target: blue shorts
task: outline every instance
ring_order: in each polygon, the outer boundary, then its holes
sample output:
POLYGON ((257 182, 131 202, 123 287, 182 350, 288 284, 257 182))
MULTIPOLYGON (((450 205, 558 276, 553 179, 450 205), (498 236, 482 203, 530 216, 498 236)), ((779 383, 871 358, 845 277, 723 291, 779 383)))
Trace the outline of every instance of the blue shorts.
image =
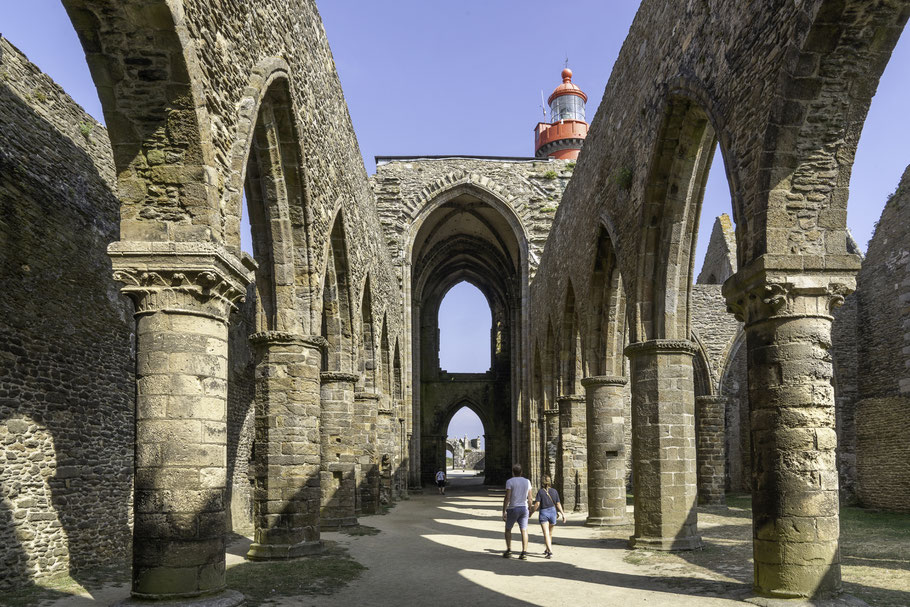
POLYGON ((527 506, 521 506, 507 509, 506 531, 509 532, 517 521, 520 530, 525 530, 527 527, 529 516, 529 512, 527 506))
POLYGON ((550 507, 546 508, 539 509, 539 524, 549 523, 553 525, 557 524, 557 511, 556 507, 550 507))

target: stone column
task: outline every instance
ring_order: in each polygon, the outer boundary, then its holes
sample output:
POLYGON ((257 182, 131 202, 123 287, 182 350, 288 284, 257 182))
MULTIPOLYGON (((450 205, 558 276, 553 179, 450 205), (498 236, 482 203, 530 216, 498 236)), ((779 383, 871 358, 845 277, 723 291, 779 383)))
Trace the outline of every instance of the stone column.
POLYGON ((841 582, 838 542, 839 530, 838 476, 836 466, 835 402, 832 381, 831 335, 832 311, 854 287, 853 276, 796 275, 760 270, 749 275, 746 267, 725 284, 724 293, 730 307, 745 324, 748 352, 750 413, 753 457, 753 537, 756 593, 776 597, 824 597, 839 593, 841 582))
POLYGON ((406 431, 406 417, 398 417, 397 419, 399 432, 398 445, 399 454, 397 464, 396 476, 397 494, 402 499, 408 499, 408 479, 409 475, 408 471, 409 461, 407 450, 410 441, 406 431))
POLYGON ((630 360, 632 384, 633 437, 632 441, 635 506, 635 531, 630 542, 631 547, 658 550, 689 550, 701 547, 702 543, 697 531, 696 501, 697 497, 693 359, 697 348, 688 340, 666 340, 660 339, 630 344, 625 351, 630 360))
POLYGON ((137 325, 137 380, 132 595, 137 600, 176 600, 184 604, 219 596, 226 606, 240 603, 242 595, 225 589, 226 474, 228 327, 229 313, 245 294, 251 271, 219 247, 194 243, 150 243, 116 242, 109 246, 115 279, 126 284, 121 290, 135 302, 137 325))
POLYGON ((354 386, 359 376, 351 373, 337 372, 322 372, 320 376, 321 382, 321 408, 320 423, 321 457, 320 479, 321 489, 321 511, 320 524, 323 529, 336 529, 340 527, 356 525, 356 490, 357 484, 354 447, 352 435, 352 426, 354 414, 354 386))
POLYGON ((588 515, 586 526, 606 526, 627 524, 626 505, 624 422, 624 387, 627 382, 626 378, 613 376, 596 376, 582 379, 581 383, 586 392, 588 475, 588 515))
POLYGON ((288 559, 320 551, 322 546, 319 538, 320 492, 320 443, 319 439, 320 401, 320 373, 322 349, 327 345, 324 338, 271 331, 251 335, 250 340, 255 352, 256 370, 256 404, 254 456, 254 509, 255 537, 246 557, 253 560, 288 559))
POLYGON ((586 413, 585 406, 585 397, 581 395, 568 395, 557 398, 559 410, 559 439, 560 447, 558 452, 563 506, 566 511, 581 512, 587 510, 587 444, 585 422, 586 413))
POLYGON ((725 414, 728 399, 724 396, 696 396, 697 477, 698 485, 698 499, 701 504, 721 505, 725 503, 725 414))
POLYGON ((353 443, 355 450, 355 461, 359 474, 358 501, 357 514, 374 514, 379 512, 379 459, 380 455, 378 447, 378 412, 380 395, 373 392, 356 392, 354 403, 354 418, 352 426, 353 443))
POLYGON ((553 481, 553 486, 560 486, 557 481, 561 481, 561 477, 559 477, 558 455, 559 447, 559 408, 544 409, 545 423, 545 445, 546 451, 545 466, 545 474, 549 474, 553 481))

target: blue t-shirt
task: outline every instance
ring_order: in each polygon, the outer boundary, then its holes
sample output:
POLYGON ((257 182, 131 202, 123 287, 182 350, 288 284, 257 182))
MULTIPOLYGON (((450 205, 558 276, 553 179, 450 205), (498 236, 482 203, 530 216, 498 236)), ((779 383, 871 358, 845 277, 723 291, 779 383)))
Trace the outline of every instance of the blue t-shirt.
POLYGON ((557 503, 560 501, 558 493, 556 489, 552 488, 546 489, 540 488, 535 498, 535 501, 540 504, 540 509, 551 508, 555 508, 557 503))

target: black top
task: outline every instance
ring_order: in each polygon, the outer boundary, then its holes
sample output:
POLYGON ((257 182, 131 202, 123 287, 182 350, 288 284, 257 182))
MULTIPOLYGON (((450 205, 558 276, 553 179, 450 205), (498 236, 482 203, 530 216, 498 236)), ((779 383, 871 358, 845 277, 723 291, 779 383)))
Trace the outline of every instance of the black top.
POLYGON ((557 490, 553 488, 549 488, 549 490, 542 488, 538 491, 534 501, 540 503, 541 509, 545 508, 556 507, 556 504, 560 502, 559 496, 557 490))

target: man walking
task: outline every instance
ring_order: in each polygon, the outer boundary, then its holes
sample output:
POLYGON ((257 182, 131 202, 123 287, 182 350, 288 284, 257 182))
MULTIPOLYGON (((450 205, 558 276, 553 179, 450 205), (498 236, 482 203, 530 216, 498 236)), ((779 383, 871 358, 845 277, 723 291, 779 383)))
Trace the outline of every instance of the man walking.
POLYGON ((528 544, 528 538, 527 525, 530 513, 529 507, 532 502, 532 493, 530 480, 521 476, 522 468, 519 463, 512 466, 512 477, 506 483, 506 492, 503 503, 502 517, 506 524, 505 531, 506 550, 503 555, 504 558, 509 558, 511 554, 511 530, 517 521, 522 540, 522 549, 518 558, 525 561, 528 544))

